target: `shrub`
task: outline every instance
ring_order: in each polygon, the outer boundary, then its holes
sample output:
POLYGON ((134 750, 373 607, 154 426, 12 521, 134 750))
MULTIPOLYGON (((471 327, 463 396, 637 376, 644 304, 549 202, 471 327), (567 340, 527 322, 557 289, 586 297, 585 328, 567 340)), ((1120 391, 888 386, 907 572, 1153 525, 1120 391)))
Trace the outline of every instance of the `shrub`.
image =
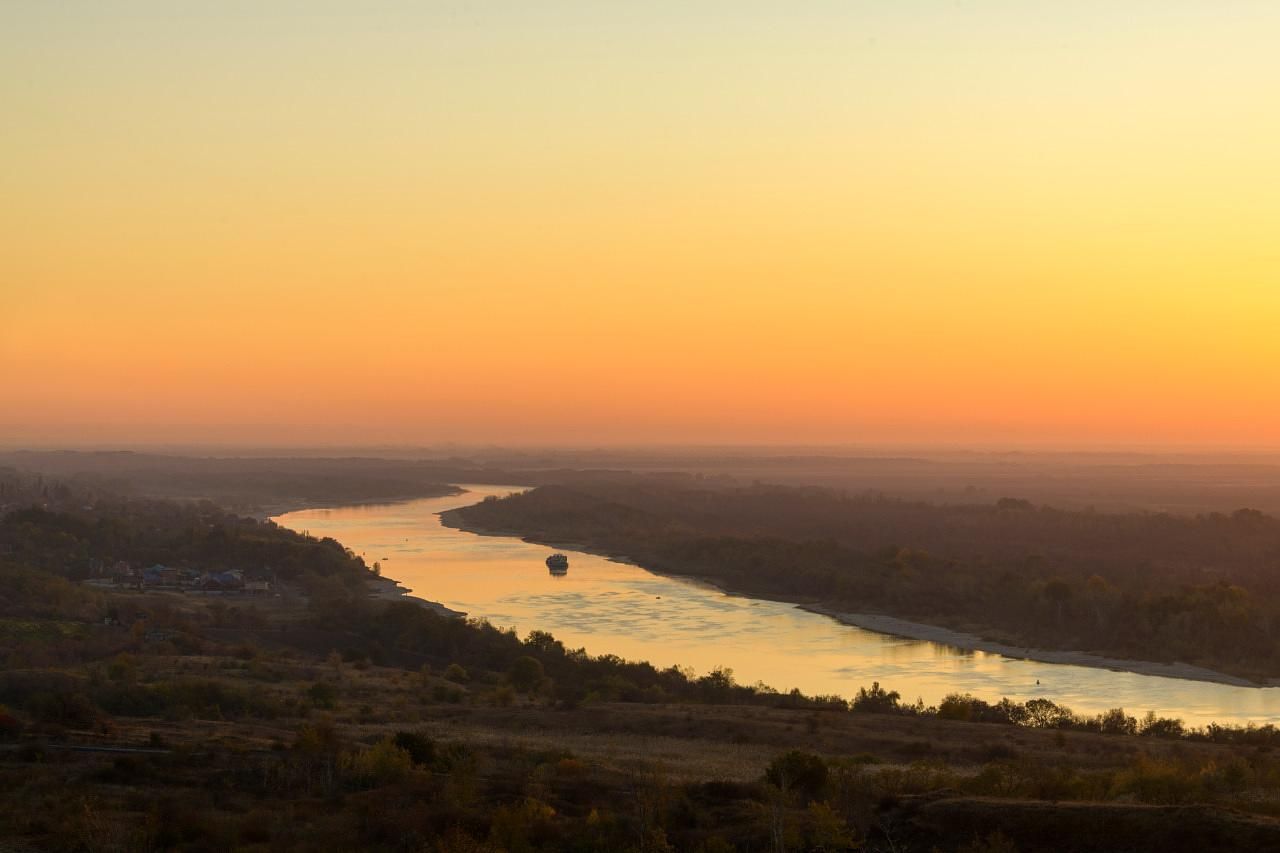
POLYGON ((464 695, 462 691, 455 688, 451 688, 441 685, 436 685, 432 690, 432 697, 435 701, 444 702, 455 704, 461 702, 464 695))
POLYGON ((959 848, 959 853, 1017 853, 1017 848, 1014 842, 997 829, 983 838, 976 837, 971 841, 959 848))
POLYGON ((495 810, 491 823, 490 840, 502 849, 514 851, 540 849, 554 839, 555 833, 553 819, 556 813, 549 805, 531 798, 520 803, 500 806, 495 810))
POLYGON ((783 790, 794 791, 807 801, 819 798, 826 785, 828 774, 827 764, 820 756, 796 750, 792 750, 774 759, 765 772, 766 781, 783 790))
POLYGON ((437 772, 446 773, 451 773, 456 770, 471 768, 475 766, 475 756, 469 746, 463 743, 448 743, 437 749, 432 769, 437 772))
POLYGON ((84 729, 92 727, 98 721, 99 713, 93 702, 83 693, 69 692, 43 692, 32 696, 27 703, 27 710, 37 721, 84 729))
POLYGON ((542 665, 537 659, 529 656, 521 656, 514 661, 508 672, 508 679, 513 687, 521 692, 530 693, 537 689, 544 679, 544 673, 542 665))
POLYGON ((6 707, 0 704, 0 739, 10 739, 15 738, 20 735, 23 728, 21 721, 11 714, 6 707))
POLYGON ((1156 760, 1141 755, 1131 767, 1117 774, 1114 781, 1112 792, 1114 796, 1131 796, 1142 802, 1158 804, 1182 804, 1193 800, 1200 791, 1200 781, 1198 777, 1188 772, 1176 762, 1156 760))
POLYGON ((1027 714, 1025 706, 1005 698, 996 703, 992 704, 968 694, 953 694, 946 696, 938 706, 936 713, 939 718, 966 721, 1005 724, 1020 724, 1026 722, 1027 714))
POLYGON ((316 682, 306 691, 307 697, 315 707, 325 709, 332 709, 336 703, 337 695, 337 690, 330 684, 326 682, 316 682))
POLYGON ((158 690, 144 686, 130 683, 119 683, 94 691, 94 699, 99 706, 109 713, 124 716, 157 716, 162 714, 168 709, 170 704, 167 698, 158 690))
POLYGON ((1138 724, 1136 719, 1126 715, 1122 708, 1115 708, 1107 711, 1098 718, 1099 730, 1105 734, 1116 734, 1131 735, 1137 732, 1138 724))
POLYGON ((1138 733, 1144 736, 1175 738, 1180 737, 1186 732, 1182 720, 1174 718, 1157 718, 1154 712, 1149 711, 1140 723, 1138 733))
POLYGON ((852 703, 852 710, 875 713, 895 713, 902 710, 900 703, 900 694, 896 691, 885 691, 878 682, 874 682, 870 688, 860 688, 852 703))
POLYGON ((857 847, 856 841, 845 820, 826 803, 810 802, 806 819, 806 832, 811 848, 815 850, 847 850, 857 847))
POLYGON ((394 745, 407 753, 414 764, 419 765, 429 765, 434 761, 435 753, 435 742, 425 734, 415 732, 401 731, 395 734, 393 739, 394 745))
POLYGON ((137 665, 133 658, 126 654, 120 654, 108 665, 107 672, 109 679, 116 682, 131 684, 137 680, 137 665))
POLYGON ((393 738, 386 738, 369 748, 350 755, 347 761, 347 768, 358 784, 370 787, 379 787, 400 781, 406 777, 412 768, 414 762, 408 751, 397 746, 393 738))
POLYGON ((327 715, 322 715, 316 720, 300 727, 292 749, 299 754, 309 756, 336 755, 342 747, 342 740, 332 718, 327 715))
POLYGON ((169 682, 154 688, 163 698, 170 710, 184 711, 195 716, 215 718, 245 716, 268 718, 278 716, 279 708, 261 691, 250 691, 211 680, 194 679, 169 682))
POLYGON ((973 705, 976 700, 971 695, 948 694, 939 705, 936 713, 939 718, 952 720, 967 721, 973 718, 973 705))

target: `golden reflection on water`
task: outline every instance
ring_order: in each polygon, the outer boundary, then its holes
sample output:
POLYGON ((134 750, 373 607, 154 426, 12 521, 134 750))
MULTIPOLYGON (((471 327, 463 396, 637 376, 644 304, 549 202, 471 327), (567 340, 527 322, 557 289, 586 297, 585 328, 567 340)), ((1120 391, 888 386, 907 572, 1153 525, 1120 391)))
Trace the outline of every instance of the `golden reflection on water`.
POLYGON ((729 595, 705 584, 655 575, 642 568, 571 550, 568 574, 553 577, 543 563, 553 549, 507 537, 478 536, 442 526, 437 512, 515 491, 521 487, 469 486, 465 494, 392 504, 298 511, 274 519, 286 527, 336 539, 421 596, 503 627, 515 626, 522 636, 535 629, 550 631, 571 648, 584 647, 593 654, 611 653, 664 666, 689 666, 701 674, 717 667, 731 667, 739 683, 763 682, 783 691, 796 687, 807 693, 851 695, 875 680, 905 698, 933 704, 950 692, 967 692, 992 701, 1004 696, 1022 701, 1041 695, 1086 714, 1119 706, 1138 716, 1148 711, 1183 718, 1188 724, 1280 722, 1280 688, 1246 688, 1023 660, 870 632, 783 603, 729 595))

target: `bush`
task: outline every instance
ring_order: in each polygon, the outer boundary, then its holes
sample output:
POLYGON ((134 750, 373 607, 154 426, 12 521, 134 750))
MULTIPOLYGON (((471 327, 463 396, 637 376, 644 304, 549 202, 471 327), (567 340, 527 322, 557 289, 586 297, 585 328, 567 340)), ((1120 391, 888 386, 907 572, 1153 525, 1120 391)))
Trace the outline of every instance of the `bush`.
POLYGON ((825 788, 828 775, 828 768, 825 761, 817 755, 796 750, 792 750, 775 759, 765 771, 765 781, 785 791, 796 791, 805 801, 818 799, 825 788))
POLYGON ((1005 698, 996 703, 992 704, 968 694, 948 694, 939 705, 936 712, 938 718, 965 721, 1005 724, 1020 724, 1026 722, 1027 714, 1025 706, 1005 698))
POLYGON ((156 689, 131 683, 119 683, 94 691, 94 698, 98 705, 109 713, 124 716, 146 717, 162 715, 169 707, 170 701, 156 689))
POLYGON ((414 765, 430 765, 435 759, 435 743, 429 736, 420 733, 404 731, 396 732, 393 741, 394 745, 407 753, 414 765))
POLYGON ((875 713, 896 713, 901 711, 900 694, 896 691, 885 691, 878 682, 874 682, 870 688, 860 688, 852 703, 852 710, 875 713))
POLYGON ((516 659, 511 666, 508 675, 508 679, 513 687, 521 692, 530 693, 537 689, 544 679, 544 673, 542 665, 537 659, 529 656, 523 656, 516 659))
POLYGON ((137 678, 137 665, 133 658, 126 654, 119 654, 107 667, 108 678, 113 681, 128 684, 134 683, 137 678))
POLYGON ((332 709, 336 703, 337 691, 334 686, 326 682, 315 682, 306 692, 307 698, 315 707, 323 709, 332 709))
POLYGON ((1104 713, 1098 718, 1099 730, 1105 734, 1114 734, 1131 735, 1136 733, 1138 728, 1137 720, 1131 716, 1127 716, 1122 708, 1115 708, 1104 713))
POLYGON ((555 838, 554 822, 555 810, 540 801, 530 798, 520 803, 500 806, 494 811, 490 831, 490 841, 502 849, 515 851, 541 849, 555 838))
POLYGON ((951 694, 944 698, 937 708, 937 716, 942 719, 965 721, 971 720, 973 716, 973 706, 976 700, 971 695, 951 694))
POLYGON ((43 692, 34 695, 27 701, 27 710, 37 721, 75 728, 84 729, 91 728, 99 719, 99 711, 87 696, 78 692, 43 692))
POLYGON ((248 716, 271 718, 279 716, 279 710, 261 690, 253 692, 210 680, 193 679, 171 682, 157 686, 156 691, 163 697, 171 710, 185 711, 195 716, 213 718, 248 716))
POLYGON ((369 748, 353 754, 348 758, 347 767, 352 776, 359 784, 370 787, 379 787, 400 781, 406 777, 412 768, 414 762, 408 751, 397 746, 393 738, 386 738, 369 748))
POLYGON ((1155 713, 1149 711, 1142 721, 1138 730, 1141 735, 1157 737, 1176 738, 1184 736, 1185 730, 1182 720, 1174 718, 1157 718, 1155 713))
POLYGON ((11 714, 6 707, 0 704, 0 739, 12 739, 21 734, 23 727, 21 721, 11 714))
POLYGON ((1194 800, 1200 792, 1201 787, 1199 778, 1186 770, 1176 762, 1155 760, 1141 755, 1131 767, 1117 774, 1113 784, 1112 796, 1131 796, 1142 802, 1157 804, 1181 804, 1194 800))

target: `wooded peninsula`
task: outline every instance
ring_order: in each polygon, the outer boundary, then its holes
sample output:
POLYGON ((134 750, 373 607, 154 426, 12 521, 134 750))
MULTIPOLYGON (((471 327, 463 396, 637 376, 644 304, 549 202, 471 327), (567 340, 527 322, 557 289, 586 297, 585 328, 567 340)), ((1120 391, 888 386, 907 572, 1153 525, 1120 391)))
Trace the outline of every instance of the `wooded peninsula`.
POLYGON ((636 476, 570 486, 547 486, 451 511, 449 522, 473 531, 510 533, 543 543, 574 544, 627 558, 658 572, 700 578, 737 592, 819 604, 825 609, 884 614, 959 630, 1015 646, 1084 651, 1116 658, 1192 664, 1264 683, 1280 675, 1280 520, 1252 509, 1184 516, 1153 512, 1111 513, 1058 509, 1007 496, 988 504, 938 504, 828 489, 754 484, 746 486, 636 476))

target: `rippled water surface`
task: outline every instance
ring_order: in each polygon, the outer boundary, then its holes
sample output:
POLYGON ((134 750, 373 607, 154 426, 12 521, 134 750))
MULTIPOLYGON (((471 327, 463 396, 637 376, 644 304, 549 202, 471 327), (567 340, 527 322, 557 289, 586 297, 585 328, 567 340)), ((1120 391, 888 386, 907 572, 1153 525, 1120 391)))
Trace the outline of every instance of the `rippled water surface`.
POLYGON ((281 525, 338 540, 422 597, 524 633, 534 629, 549 630, 569 646, 667 665, 689 666, 701 673, 718 666, 730 667, 740 683, 764 682, 776 688, 848 695, 876 680, 911 701, 920 696, 931 705, 950 692, 968 692, 991 701, 1003 696, 1023 700, 1042 695, 1087 714, 1121 706, 1137 716, 1149 710, 1199 725, 1209 722, 1280 722, 1280 688, 1246 688, 1015 659, 880 634, 844 625, 788 604, 725 594, 704 584, 654 575, 639 567, 569 550, 570 567, 566 576, 551 576, 543 561, 554 550, 508 537, 479 536, 441 526, 438 512, 479 501, 488 495, 504 495, 520 487, 470 486, 465 494, 393 504, 298 511, 275 518, 281 525))

